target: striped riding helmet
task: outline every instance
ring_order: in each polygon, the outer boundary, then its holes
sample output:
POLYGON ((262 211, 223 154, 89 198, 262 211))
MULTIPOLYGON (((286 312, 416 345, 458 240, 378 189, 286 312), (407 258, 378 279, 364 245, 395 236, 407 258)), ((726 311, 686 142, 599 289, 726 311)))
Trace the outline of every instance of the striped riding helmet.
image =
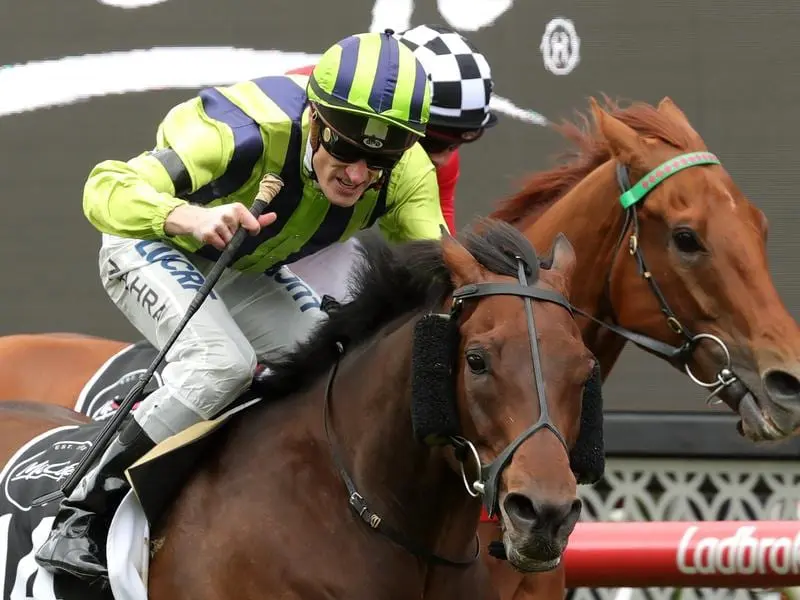
POLYGON ((397 152, 407 149, 420 137, 424 137, 430 109, 431 93, 426 71, 408 47, 398 41, 390 29, 382 33, 364 33, 350 36, 338 42, 325 52, 316 65, 308 81, 307 94, 325 123, 346 139, 370 152, 397 152))

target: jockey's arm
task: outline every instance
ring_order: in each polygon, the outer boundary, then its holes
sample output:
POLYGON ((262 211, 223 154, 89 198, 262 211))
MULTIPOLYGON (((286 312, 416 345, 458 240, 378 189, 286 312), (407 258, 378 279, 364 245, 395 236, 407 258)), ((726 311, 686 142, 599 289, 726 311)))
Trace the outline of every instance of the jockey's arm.
POLYGON ((110 160, 103 161, 93 168, 84 187, 83 204, 84 213, 93 226, 102 232, 136 239, 153 239, 166 237, 163 224, 172 210, 188 202, 175 196, 189 194, 221 176, 225 171, 233 153, 233 137, 227 126, 204 115, 200 98, 196 97, 173 108, 158 128, 156 148, 126 161, 110 160))
POLYGON ((441 209, 438 186, 435 169, 424 151, 419 145, 414 145, 393 171, 389 183, 388 195, 393 199, 387 212, 379 220, 379 226, 384 236, 391 241, 398 242, 421 239, 440 239, 442 226, 449 231, 441 209))

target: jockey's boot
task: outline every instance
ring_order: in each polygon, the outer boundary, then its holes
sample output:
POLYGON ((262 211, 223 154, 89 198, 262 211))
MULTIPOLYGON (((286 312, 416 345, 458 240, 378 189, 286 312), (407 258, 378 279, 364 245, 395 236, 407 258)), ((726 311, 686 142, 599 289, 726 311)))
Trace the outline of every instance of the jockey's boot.
POLYGON ((99 460, 77 485, 71 495, 62 501, 49 537, 37 551, 35 557, 36 562, 48 571, 55 573, 67 573, 78 578, 91 581, 108 577, 107 568, 102 557, 106 556, 102 548, 110 523, 113 511, 121 501, 129 487, 124 475, 125 470, 155 445, 134 419, 130 419, 99 460))

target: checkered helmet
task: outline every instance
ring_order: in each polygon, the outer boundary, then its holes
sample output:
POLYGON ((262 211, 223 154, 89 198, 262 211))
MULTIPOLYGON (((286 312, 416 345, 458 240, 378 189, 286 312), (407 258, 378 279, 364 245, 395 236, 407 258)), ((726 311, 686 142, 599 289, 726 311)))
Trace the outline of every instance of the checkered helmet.
POLYGON ((495 124, 497 117, 488 109, 493 86, 490 67, 485 57, 465 38, 451 28, 438 25, 421 25, 395 35, 412 50, 427 72, 432 84, 432 98, 430 110, 429 125, 468 130, 481 129, 495 124))

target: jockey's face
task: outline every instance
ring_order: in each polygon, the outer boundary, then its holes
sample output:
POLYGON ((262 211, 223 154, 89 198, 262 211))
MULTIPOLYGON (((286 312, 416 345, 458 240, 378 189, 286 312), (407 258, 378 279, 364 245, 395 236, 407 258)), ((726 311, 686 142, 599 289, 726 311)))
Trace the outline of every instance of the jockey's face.
POLYGON ((380 177, 381 171, 376 169, 370 169, 364 160, 348 163, 337 160, 320 145, 312 158, 314 170, 323 193, 331 203, 338 206, 347 207, 353 206, 365 192, 369 186, 380 177))
POLYGON ((450 160, 454 153, 462 144, 473 142, 480 138, 483 133, 483 129, 467 131, 463 130, 429 125, 426 131, 426 136, 420 140, 420 144, 426 151, 431 161, 436 167, 440 167, 446 164, 450 160))

